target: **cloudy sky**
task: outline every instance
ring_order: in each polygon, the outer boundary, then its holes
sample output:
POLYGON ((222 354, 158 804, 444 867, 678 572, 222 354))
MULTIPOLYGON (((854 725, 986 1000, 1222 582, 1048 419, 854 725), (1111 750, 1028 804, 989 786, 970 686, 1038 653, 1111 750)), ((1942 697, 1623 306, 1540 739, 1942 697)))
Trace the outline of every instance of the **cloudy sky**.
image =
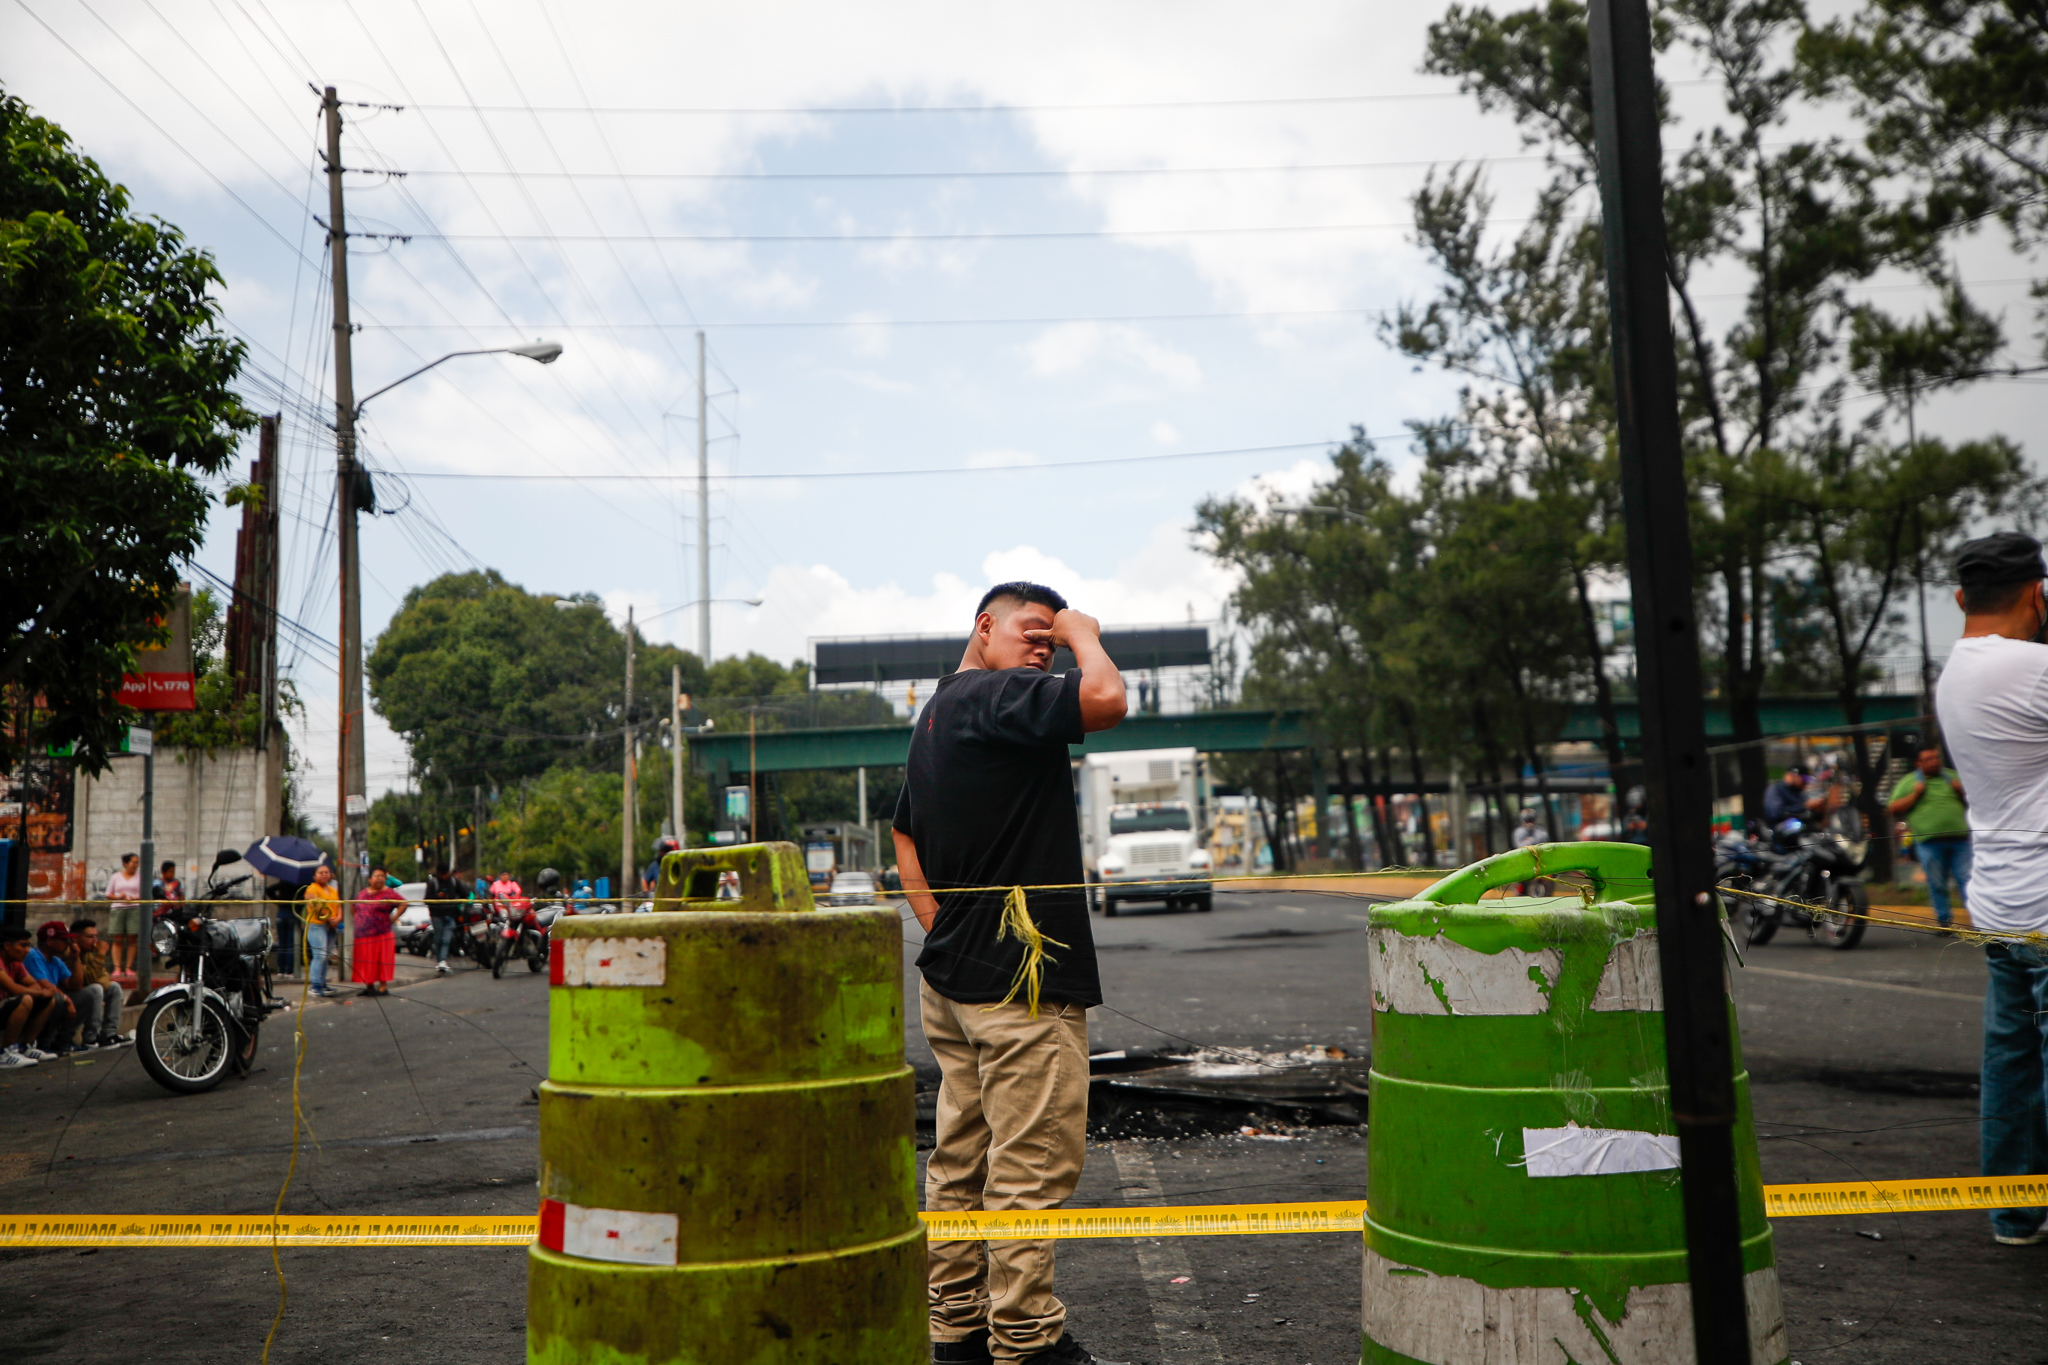
MULTIPOLYGON (((489 565, 530 590, 593 593, 646 615, 701 597, 764 599, 714 607, 714 650, 800 658, 814 636, 963 628, 981 587, 1010 576, 1043 578, 1113 625, 1213 618, 1230 584, 1189 542, 1195 503, 1261 479, 1301 488, 1354 424, 1403 451, 1403 421, 1445 411, 1455 386, 1398 360, 1376 336, 1380 314, 1431 283, 1404 229, 1408 199, 1432 163, 1489 159, 1505 221, 1542 172, 1508 127, 1417 70, 1429 6, 1349 3, 564 5, 557 0, 20 0, 0 11, 0 83, 61 124, 149 211, 177 223, 222 265, 227 323, 250 343, 252 398, 285 418, 287 614, 332 641, 337 613, 332 526, 331 335, 316 85, 340 90, 349 223, 350 254, 359 395, 447 352, 551 337, 567 348, 552 367, 498 354, 456 360, 370 403, 362 442, 394 513, 366 522, 364 616, 373 635, 409 588, 445 570, 489 565), (694 470, 697 330, 710 353, 711 580, 697 581, 694 470)), ((292 663, 310 712, 300 739, 315 818, 332 816, 332 647, 304 641, 292 663)), ((373 728, 371 791, 404 782, 403 746, 373 728)), ((695 648, 695 610, 658 617, 647 633, 695 648)), ((220 514, 203 565, 230 573, 235 523, 220 514)), ((1961 429, 2009 415, 1978 406, 1948 416, 1961 429)), ((1985 296, 2016 308, 2024 288, 1985 296)))

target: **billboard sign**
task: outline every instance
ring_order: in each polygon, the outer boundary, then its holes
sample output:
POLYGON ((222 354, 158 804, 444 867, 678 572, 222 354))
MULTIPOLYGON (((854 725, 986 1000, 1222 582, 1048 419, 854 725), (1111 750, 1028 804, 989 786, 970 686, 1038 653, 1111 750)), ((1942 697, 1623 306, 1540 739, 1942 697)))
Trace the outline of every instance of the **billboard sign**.
POLYGON ((190 623, 190 586, 181 582, 175 592, 173 606, 168 619, 157 624, 168 626, 169 638, 162 646, 138 650, 136 671, 125 675, 117 698, 121 704, 145 711, 188 711, 196 709, 190 623))

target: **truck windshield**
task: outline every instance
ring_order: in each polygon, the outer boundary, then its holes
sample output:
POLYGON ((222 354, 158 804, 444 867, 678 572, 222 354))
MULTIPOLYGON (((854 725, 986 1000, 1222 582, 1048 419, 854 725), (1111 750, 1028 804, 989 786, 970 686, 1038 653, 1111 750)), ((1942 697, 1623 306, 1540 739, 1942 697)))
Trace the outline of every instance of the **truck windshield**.
POLYGON ((1186 831, 1192 829, 1190 812, 1183 809, 1157 809, 1111 814, 1110 834, 1117 835, 1155 831, 1186 831))

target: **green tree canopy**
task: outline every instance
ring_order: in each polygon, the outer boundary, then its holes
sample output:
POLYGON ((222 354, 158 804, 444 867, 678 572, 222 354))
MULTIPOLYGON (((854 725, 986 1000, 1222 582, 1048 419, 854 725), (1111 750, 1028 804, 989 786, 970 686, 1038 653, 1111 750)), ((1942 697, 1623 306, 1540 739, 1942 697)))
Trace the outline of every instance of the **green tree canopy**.
POLYGON ((128 194, 77 151, 60 128, 0 91, 0 602, 0 694, 10 698, 15 723, 0 731, 0 767, 12 765, 28 729, 25 712, 36 709, 34 742, 70 742, 88 769, 103 768, 124 717, 114 698, 137 645, 158 639, 179 578, 177 563, 197 551, 211 500, 198 476, 221 472, 253 419, 232 391, 244 348, 218 329, 218 272, 209 254, 188 247, 176 227, 130 213, 128 194))

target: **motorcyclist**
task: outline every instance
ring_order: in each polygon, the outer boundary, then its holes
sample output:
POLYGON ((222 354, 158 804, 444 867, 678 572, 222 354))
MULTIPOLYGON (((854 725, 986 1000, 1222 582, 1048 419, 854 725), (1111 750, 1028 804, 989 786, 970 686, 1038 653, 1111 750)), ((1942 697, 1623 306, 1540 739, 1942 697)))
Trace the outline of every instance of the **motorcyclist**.
POLYGON ((1763 817, 1774 843, 1782 847, 1789 833, 1797 833, 1796 823, 1788 832, 1787 822, 1803 822, 1811 814, 1818 813, 1823 801, 1821 796, 1808 796, 1805 791, 1807 780, 1804 772, 1796 767, 1787 770, 1778 782, 1767 788, 1763 800, 1763 817))
POLYGON ((678 850, 680 845, 673 836, 663 835, 656 840, 652 852, 652 860, 642 874, 642 890, 644 894, 651 895, 659 878, 662 861, 667 854, 678 850))

